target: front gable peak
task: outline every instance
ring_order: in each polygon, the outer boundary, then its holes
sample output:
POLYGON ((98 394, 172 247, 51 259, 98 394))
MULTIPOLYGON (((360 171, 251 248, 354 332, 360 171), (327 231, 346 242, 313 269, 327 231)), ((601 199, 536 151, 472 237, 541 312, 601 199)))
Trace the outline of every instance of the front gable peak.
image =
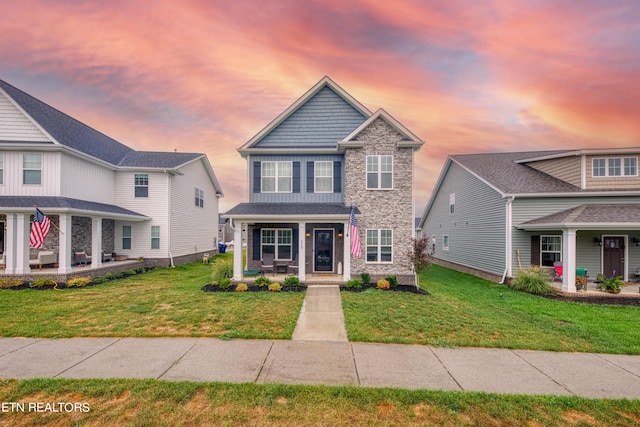
POLYGON ((382 121, 388 126, 398 133, 399 139, 397 143, 397 148, 411 148, 418 149, 425 143, 413 133, 383 109, 379 109, 342 140, 338 144, 341 149, 362 147, 365 143, 359 136, 368 128, 378 121, 382 121))

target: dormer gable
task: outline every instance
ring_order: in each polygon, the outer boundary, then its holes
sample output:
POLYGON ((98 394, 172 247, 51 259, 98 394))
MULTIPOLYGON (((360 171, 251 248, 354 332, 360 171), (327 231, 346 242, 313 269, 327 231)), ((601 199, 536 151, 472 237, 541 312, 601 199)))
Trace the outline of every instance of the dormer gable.
POLYGON ((425 143, 413 133, 383 109, 379 109, 365 121, 342 140, 338 145, 341 151, 347 148, 359 148, 364 146, 367 141, 366 130, 374 126, 378 123, 386 126, 393 135, 387 136, 396 143, 396 148, 412 148, 418 150, 425 143))

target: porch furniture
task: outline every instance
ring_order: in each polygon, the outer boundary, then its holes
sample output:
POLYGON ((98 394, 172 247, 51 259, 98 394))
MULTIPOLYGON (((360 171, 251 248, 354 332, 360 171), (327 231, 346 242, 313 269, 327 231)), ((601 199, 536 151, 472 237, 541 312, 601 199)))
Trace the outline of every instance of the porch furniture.
MULTIPOLYGON (((640 281, 640 267, 638 267, 635 271, 635 277, 636 281, 640 281)), ((4 262, 4 257, 3 260, 2 262, 4 262)))
POLYGON ((289 266, 289 268, 291 271, 291 275, 297 275, 299 270, 299 268, 297 258, 297 253, 293 258, 293 264, 289 266))
POLYGON ((0 257, 0 263, 1 267, 3 270, 7 268, 6 267, 5 257, 4 252, 0 257))
POLYGON ((85 251, 74 251, 73 254, 74 254, 73 261, 74 265, 77 266, 79 265, 84 266, 91 262, 91 256, 87 255, 85 251))
POLYGON ((263 257, 262 261, 261 270, 264 274, 265 270, 269 270, 274 274, 275 274, 274 265, 274 254, 264 254, 263 257))
POLYGON ((562 262, 558 261, 553 262, 554 274, 553 280, 559 279, 558 280, 562 281, 563 275, 563 269, 562 262))
POLYGON ((41 271, 44 265, 53 265, 57 264, 58 260, 57 254, 52 251, 39 251, 35 259, 30 259, 29 262, 30 266, 38 266, 41 271))
POLYGON ((114 260, 114 253, 112 252, 108 252, 103 250, 102 253, 102 263, 112 261, 114 260))
POLYGON ((288 272, 288 264, 286 263, 279 263, 275 265, 275 269, 276 273, 281 274, 287 274, 288 272))
POLYGON ((244 270, 243 272, 243 276, 256 276, 261 273, 261 270, 244 270))

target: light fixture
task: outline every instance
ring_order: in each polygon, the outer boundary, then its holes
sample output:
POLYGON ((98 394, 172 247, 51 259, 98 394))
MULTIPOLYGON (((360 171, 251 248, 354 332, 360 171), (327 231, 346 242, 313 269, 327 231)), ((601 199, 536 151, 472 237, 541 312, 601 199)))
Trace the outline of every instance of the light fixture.
POLYGON ((640 246, 640 239, 639 239, 635 237, 632 238, 632 242, 633 242, 635 246, 640 246))
POLYGON ((602 246, 602 239, 599 237, 594 237, 593 240, 594 244, 599 245, 597 246, 602 246))

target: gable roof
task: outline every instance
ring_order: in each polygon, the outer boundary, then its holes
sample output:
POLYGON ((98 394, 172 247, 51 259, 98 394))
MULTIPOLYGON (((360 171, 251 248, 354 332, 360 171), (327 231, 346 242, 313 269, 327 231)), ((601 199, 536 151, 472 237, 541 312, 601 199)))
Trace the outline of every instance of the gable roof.
POLYGON ((354 140, 360 133, 378 119, 383 120, 402 136, 402 140, 398 142, 398 148, 414 148, 419 149, 424 143, 424 141, 420 139, 407 128, 399 122, 382 108, 380 108, 342 140, 338 144, 340 148, 353 147, 357 147, 364 146, 364 141, 354 140))
POLYGON ((73 212, 94 213, 107 214, 111 217, 138 221, 151 219, 149 217, 133 211, 114 205, 71 198, 55 196, 0 196, 0 207, 5 211, 9 212, 13 210, 23 211, 26 208, 32 208, 36 206, 43 209, 45 214, 65 212, 73 212))
POLYGON ((198 153, 166 152, 131 151, 118 164, 118 166, 125 167, 140 167, 163 168, 175 168, 205 155, 204 154, 198 153))
POLYGON ((568 227, 578 227, 582 229, 593 227, 600 229, 604 227, 623 227, 627 230, 631 225, 640 228, 640 204, 581 204, 581 205, 528 221, 518 225, 518 228, 529 230, 568 227))
POLYGON ((337 143, 369 117, 371 113, 368 109, 345 91, 326 75, 301 97, 245 144, 237 150, 244 156, 252 152, 264 152, 268 150, 279 150, 288 151, 300 149, 323 150, 335 150, 337 143))

